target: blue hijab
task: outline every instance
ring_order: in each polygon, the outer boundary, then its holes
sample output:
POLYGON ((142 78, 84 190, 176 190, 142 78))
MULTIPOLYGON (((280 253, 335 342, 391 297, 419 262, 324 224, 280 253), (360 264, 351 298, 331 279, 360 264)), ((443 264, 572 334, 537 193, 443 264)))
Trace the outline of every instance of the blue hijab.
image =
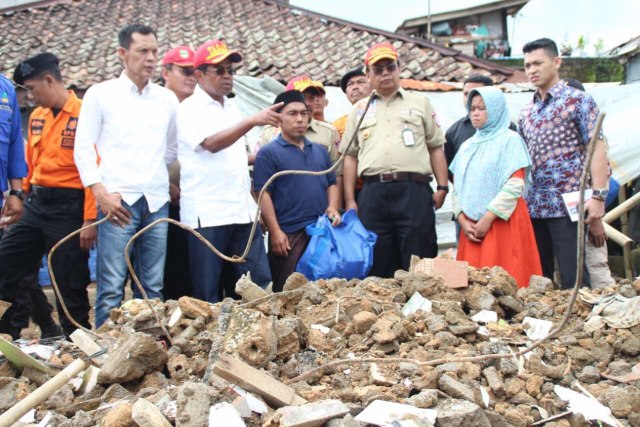
POLYGON ((494 87, 481 87, 470 91, 467 102, 467 111, 470 112, 472 97, 480 95, 485 103, 488 117, 485 126, 477 130, 473 136, 463 143, 450 166, 450 170, 454 176, 454 183, 459 205, 466 216, 476 221, 482 218, 487 211, 487 206, 494 198, 511 175, 521 169, 526 168, 525 176, 528 183, 531 164, 531 160, 525 144, 519 134, 509 129, 510 119, 504 95, 500 90, 494 87))

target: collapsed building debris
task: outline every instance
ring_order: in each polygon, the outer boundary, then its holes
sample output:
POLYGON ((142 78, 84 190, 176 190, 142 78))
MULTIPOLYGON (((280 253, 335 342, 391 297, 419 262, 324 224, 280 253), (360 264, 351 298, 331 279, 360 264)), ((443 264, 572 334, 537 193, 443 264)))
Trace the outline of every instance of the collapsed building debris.
MULTIPOLYGON (((564 331, 524 356, 466 362, 445 360, 452 358, 498 354, 513 355, 545 332, 547 324, 558 325, 568 306, 570 291, 554 290, 550 280, 534 276, 529 287, 518 289, 512 277, 499 267, 491 269, 469 268, 468 287, 452 288, 435 276, 398 271, 394 279, 333 280, 308 281, 298 274, 291 276, 281 294, 272 295, 246 291, 246 300, 212 304, 186 297, 179 301, 151 302, 173 339, 172 347, 145 302, 133 299, 111 313, 110 320, 101 327, 96 345, 109 349, 107 354, 92 359, 93 366, 51 395, 33 411, 34 424, 63 426, 232 425, 263 426, 354 426, 367 424, 429 426, 523 426, 544 424, 557 427, 583 425, 593 415, 576 401, 574 392, 587 402, 598 401, 606 413, 601 421, 625 426, 640 427, 640 314, 629 312, 621 326, 602 305, 615 302, 631 308, 640 291, 640 281, 619 283, 614 289, 583 290, 564 331), (417 292, 421 299, 412 310, 402 310, 417 292)), ((0 409, 6 411, 58 373, 58 365, 69 365, 84 354, 75 343, 65 342, 47 361, 47 373, 0 362, 0 409)), ((244 277, 243 290, 253 289, 244 277)), ((83 336, 81 345, 92 347, 83 336)))

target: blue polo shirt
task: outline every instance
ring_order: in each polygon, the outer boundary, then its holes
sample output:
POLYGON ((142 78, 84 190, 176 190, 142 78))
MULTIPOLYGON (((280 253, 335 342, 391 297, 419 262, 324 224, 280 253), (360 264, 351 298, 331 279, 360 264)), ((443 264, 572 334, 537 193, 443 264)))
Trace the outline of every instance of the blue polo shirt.
MULTIPOLYGON (((334 172, 321 176, 289 175, 280 177, 275 180, 268 189, 274 206, 276 217, 282 231, 289 234, 298 232, 308 225, 315 222, 325 211, 328 206, 327 189, 330 185, 337 184, 334 172)), ((275 173, 285 170, 295 170, 318 171, 325 170, 332 166, 327 149, 304 138, 304 150, 285 141, 280 134, 270 143, 262 147, 257 155, 254 167, 254 187, 256 191, 260 191, 269 178, 275 173)))
POLYGON ((20 111, 13 85, 8 79, 0 74, 0 207, 2 204, 2 193, 8 189, 8 179, 24 178, 27 174, 27 167, 24 154, 25 148, 21 128, 21 124, 20 111))

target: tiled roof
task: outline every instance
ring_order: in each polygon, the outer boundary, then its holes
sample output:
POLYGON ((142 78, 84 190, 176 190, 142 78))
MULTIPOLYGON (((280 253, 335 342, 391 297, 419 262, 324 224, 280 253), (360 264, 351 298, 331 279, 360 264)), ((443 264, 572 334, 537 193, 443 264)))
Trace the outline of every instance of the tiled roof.
POLYGON ((458 51, 422 40, 374 29, 296 8, 271 0, 68 0, 57 3, 49 1, 42 6, 20 9, 0 14, 0 72, 11 77, 14 68, 22 59, 43 51, 49 51, 59 56, 66 84, 80 89, 117 76, 122 68, 116 53, 118 30, 129 23, 142 22, 156 28, 161 55, 169 48, 179 44, 189 44, 196 47, 208 38, 223 37, 232 48, 243 52, 244 61, 239 73, 252 76, 268 75, 282 82, 302 73, 307 73, 326 84, 338 85, 340 77, 345 71, 361 63, 367 48, 375 42, 390 41, 399 50, 403 78, 436 81, 460 81, 473 72, 491 74, 498 83, 513 77, 514 70, 464 55, 458 51))

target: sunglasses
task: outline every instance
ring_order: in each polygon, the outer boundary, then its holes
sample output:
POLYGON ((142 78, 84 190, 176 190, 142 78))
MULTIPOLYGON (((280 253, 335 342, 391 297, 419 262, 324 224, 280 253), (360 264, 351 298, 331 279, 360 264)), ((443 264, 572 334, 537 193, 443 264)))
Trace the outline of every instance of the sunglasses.
POLYGON ((385 70, 390 73, 394 72, 398 69, 398 65, 396 62, 392 62, 385 65, 374 65, 371 67, 371 71, 376 75, 380 75, 384 73, 385 70))
POLYGON ((195 71, 193 67, 177 67, 184 76, 189 77, 193 75, 195 71))
POLYGON ((236 70, 234 67, 230 66, 223 66, 217 65, 219 66, 211 66, 207 67, 207 71, 210 70, 214 70, 214 73, 219 76, 223 76, 226 73, 232 76, 236 74, 236 70))

